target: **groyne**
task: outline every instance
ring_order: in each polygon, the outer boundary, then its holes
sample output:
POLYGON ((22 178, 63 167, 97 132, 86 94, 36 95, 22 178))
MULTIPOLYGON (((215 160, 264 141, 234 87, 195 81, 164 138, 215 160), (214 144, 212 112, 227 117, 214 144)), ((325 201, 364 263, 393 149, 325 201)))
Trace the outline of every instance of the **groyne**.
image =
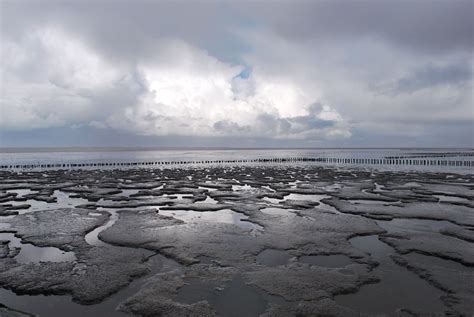
POLYGON ((474 167, 474 161, 466 160, 454 160, 404 157, 374 158, 349 158, 307 157, 291 157, 287 158, 259 158, 226 160, 182 160, 160 161, 107 162, 81 162, 47 163, 21 164, 0 164, 0 170, 31 169, 66 169, 89 168, 99 168, 104 167, 108 168, 147 167, 159 166, 182 165, 223 164, 268 163, 276 164, 281 163, 317 163, 326 165, 378 165, 389 166, 393 165, 398 166, 434 166, 457 167, 474 167))

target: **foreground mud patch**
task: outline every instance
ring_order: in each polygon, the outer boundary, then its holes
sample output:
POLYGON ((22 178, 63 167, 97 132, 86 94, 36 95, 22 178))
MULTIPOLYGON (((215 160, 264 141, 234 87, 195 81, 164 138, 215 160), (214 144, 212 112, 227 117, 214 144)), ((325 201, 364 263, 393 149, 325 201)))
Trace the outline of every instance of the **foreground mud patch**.
POLYGON ((36 314, 43 316, 64 316, 64 311, 45 309, 51 302, 74 312, 68 315, 107 316, 301 316, 406 315, 447 314, 469 316, 474 314, 474 245, 473 175, 447 175, 439 173, 403 173, 337 169, 306 166, 292 167, 244 167, 230 166, 182 169, 57 171, 13 173, 0 172, 0 304, 0 313, 9 316, 36 314))

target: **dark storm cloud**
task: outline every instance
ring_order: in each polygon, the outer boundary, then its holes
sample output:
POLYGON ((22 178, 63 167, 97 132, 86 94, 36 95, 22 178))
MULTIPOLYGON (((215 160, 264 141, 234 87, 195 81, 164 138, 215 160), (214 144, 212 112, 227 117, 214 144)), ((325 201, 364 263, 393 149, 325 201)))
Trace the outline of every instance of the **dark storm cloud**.
POLYGON ((260 135, 269 135, 267 136, 277 135, 283 137, 299 135, 303 134, 320 133, 323 129, 328 128, 335 127, 338 122, 333 120, 329 120, 321 119, 320 116, 323 111, 323 106, 320 104, 314 104, 309 107, 309 115, 282 118, 272 114, 267 113, 263 113, 257 116, 255 126, 245 125, 239 125, 238 123, 228 120, 223 120, 215 122, 213 126, 214 129, 225 135, 252 135, 258 130, 260 135))
POLYGON ((472 100, 474 33, 474 1, 423 0, 407 1, 382 0, 330 1, 174 1, 122 0, 20 1, 2 0, 0 4, 0 36, 10 60, 1 60, 0 144, 21 143, 32 137, 40 145, 51 141, 52 130, 65 145, 76 139, 86 143, 104 139, 103 145, 116 142, 119 134, 131 146, 137 139, 152 143, 159 138, 163 144, 194 144, 200 137, 204 145, 218 144, 288 145, 288 138, 301 137, 299 145, 309 142, 338 146, 403 145, 405 142, 472 145, 472 100), (332 110, 324 114, 319 106, 306 107, 313 102, 322 102, 332 110), (169 84, 177 89, 165 90, 167 105, 161 104, 163 87, 169 84), (252 72, 237 79, 239 71, 230 68, 237 66, 252 72), (179 101, 186 95, 193 96, 190 105, 179 101), (324 140, 338 133, 344 136, 341 140, 324 140), (230 85, 229 102, 221 93, 230 85), (463 118, 469 122, 457 125, 452 122, 463 118), (222 114, 212 117, 209 108, 222 114), (157 84, 158 92, 151 89, 151 83, 157 84), (189 134, 176 136, 182 130, 189 134), (39 128, 46 129, 36 135, 39 128))
POLYGON ((174 2, 170 1, 128 1, 124 0, 112 1, 72 1, 3 1, 2 6, 1 32, 6 36, 17 37, 42 25, 58 26, 82 40, 87 42, 109 57, 117 58, 127 62, 136 62, 145 58, 154 58, 153 54, 163 38, 180 38, 192 44, 202 47, 209 47, 218 51, 222 51, 222 45, 229 45, 234 36, 227 31, 238 22, 226 8, 226 4, 204 1, 174 2))
POLYGON ((366 36, 371 37, 418 50, 427 51, 446 51, 457 49, 472 50, 474 46, 474 24, 473 20, 474 2, 470 0, 440 1, 427 1, 423 0, 415 1, 337 1, 305 1, 272 3, 272 9, 268 10, 268 2, 249 5, 249 11, 254 10, 256 16, 260 19, 267 19, 276 31, 292 40, 303 40, 312 39, 317 41, 358 38, 366 36))
POLYGON ((440 67, 432 65, 424 68, 419 69, 409 76, 399 79, 394 86, 393 89, 394 93, 413 92, 421 89, 433 87, 433 86, 448 85, 454 86, 464 84, 472 80, 473 74, 471 67, 469 63, 462 64, 454 64, 440 67))
POLYGON ((444 65, 432 65, 434 64, 416 68, 411 74, 402 77, 388 84, 382 84, 372 85, 372 88, 375 92, 384 94, 393 95, 405 93, 413 93, 420 90, 427 89, 431 89, 442 86, 447 86, 453 88, 458 88, 464 90, 468 90, 473 78, 473 71, 471 65, 468 61, 461 62, 444 65))
POLYGON ((153 54, 153 49, 160 37, 178 37, 223 56, 233 55, 228 50, 238 51, 247 49, 244 43, 231 32, 234 28, 251 26, 265 27, 291 40, 349 41, 353 38, 373 37, 399 45, 426 51, 447 51, 457 49, 472 50, 474 46, 473 1, 373 1, 289 1, 275 2, 191 1, 185 2, 157 1, 2 1, 1 31, 5 34, 16 36, 22 32, 28 32, 36 25, 45 24, 60 25, 80 38, 85 39, 111 56, 125 57, 129 62, 139 56, 153 54))
POLYGON ((231 135, 238 134, 247 133, 251 132, 251 127, 247 125, 243 126, 229 120, 221 120, 214 123, 213 126, 214 129, 222 133, 231 134, 231 135))

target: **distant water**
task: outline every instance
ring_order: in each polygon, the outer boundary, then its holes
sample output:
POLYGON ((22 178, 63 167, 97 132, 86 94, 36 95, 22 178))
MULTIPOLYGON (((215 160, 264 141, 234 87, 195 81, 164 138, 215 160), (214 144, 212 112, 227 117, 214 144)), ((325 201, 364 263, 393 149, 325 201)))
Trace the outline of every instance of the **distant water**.
MULTIPOLYGON (((372 148, 348 148, 334 149, 330 148, 312 149, 209 149, 204 148, 194 149, 190 148, 176 149, 136 148, 0 148, 0 165, 60 164, 87 163, 123 163, 130 162, 165 161, 169 162, 184 161, 229 160, 237 160, 267 158, 293 158, 297 157, 314 158, 380 159, 387 158, 430 159, 439 160, 474 161, 474 149, 410 148, 399 149, 395 148, 376 149, 372 148)), ((437 166, 389 166, 388 169, 407 169, 445 171, 471 172, 473 168, 437 166)))

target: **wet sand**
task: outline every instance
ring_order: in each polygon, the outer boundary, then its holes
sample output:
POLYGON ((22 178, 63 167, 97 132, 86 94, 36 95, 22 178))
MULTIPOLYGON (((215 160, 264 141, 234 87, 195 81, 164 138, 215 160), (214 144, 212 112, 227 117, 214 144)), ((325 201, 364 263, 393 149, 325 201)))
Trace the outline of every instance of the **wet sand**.
POLYGON ((321 315, 338 316, 373 315, 377 316, 446 315, 470 316, 474 314, 474 177, 470 174, 370 171, 300 165, 296 166, 211 166, 182 168, 100 170, 51 170, 40 172, 0 172, 0 304, 0 315, 79 316, 310 316, 321 315))

